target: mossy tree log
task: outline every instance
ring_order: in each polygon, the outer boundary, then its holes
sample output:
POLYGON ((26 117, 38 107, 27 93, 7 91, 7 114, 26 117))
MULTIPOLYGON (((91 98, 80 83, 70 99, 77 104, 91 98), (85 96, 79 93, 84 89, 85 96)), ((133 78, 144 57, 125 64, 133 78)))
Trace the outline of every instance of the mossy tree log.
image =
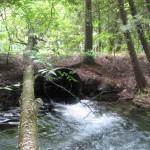
POLYGON ((34 73, 32 60, 30 56, 30 53, 33 49, 35 45, 35 37, 31 34, 32 35, 28 37, 28 42, 24 55, 24 73, 23 84, 23 88, 20 105, 21 109, 20 123, 19 130, 19 138, 18 149, 21 150, 37 150, 39 149, 38 138, 38 133, 37 118, 37 114, 39 106, 40 103, 42 102, 41 99, 36 99, 35 101, 34 90, 34 73))

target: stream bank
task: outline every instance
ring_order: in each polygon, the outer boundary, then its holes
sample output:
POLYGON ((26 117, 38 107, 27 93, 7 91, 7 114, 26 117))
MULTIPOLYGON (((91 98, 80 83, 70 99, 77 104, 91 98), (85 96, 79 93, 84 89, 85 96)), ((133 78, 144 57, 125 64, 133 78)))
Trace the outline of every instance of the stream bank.
MULTIPOLYGON (((70 68, 79 75, 82 81, 82 90, 80 96, 82 98, 94 99, 98 94, 98 100, 109 100, 109 102, 113 101, 113 100, 121 102, 127 101, 131 102, 135 98, 137 91, 136 87, 133 73, 132 68, 129 57, 124 55, 119 55, 115 57, 111 56, 103 56, 95 57, 96 64, 92 65, 82 64, 82 57, 76 56, 72 57, 68 56, 60 57, 45 57, 52 64, 52 68, 61 67, 70 68), (117 91, 113 96, 111 92, 103 95, 99 95, 106 86, 111 91, 117 91)), ((22 82, 23 73, 22 58, 17 58, 13 56, 10 56, 9 61, 9 65, 5 65, 6 56, 2 54, 0 61, 0 87, 11 85, 11 86, 19 82, 22 82)), ((13 87, 13 90, 0 90, 0 110, 6 110, 13 106, 14 107, 19 105, 19 99, 21 92, 21 88, 13 87)), ((142 68, 147 80, 150 84, 150 67, 144 56, 140 56, 139 58, 142 68)), ((137 104, 139 99, 133 102, 139 107, 145 109, 150 109, 150 99, 148 97, 144 96, 139 100, 143 102, 137 104)), ((35 73, 39 69, 43 68, 43 65, 39 63, 35 63, 35 73)))

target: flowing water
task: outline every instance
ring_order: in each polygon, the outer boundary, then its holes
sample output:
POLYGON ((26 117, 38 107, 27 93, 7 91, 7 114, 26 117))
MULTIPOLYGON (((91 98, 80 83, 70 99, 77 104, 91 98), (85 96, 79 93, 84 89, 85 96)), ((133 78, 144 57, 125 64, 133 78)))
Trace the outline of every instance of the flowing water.
MULTIPOLYGON (((43 150, 150 150, 150 121, 148 117, 143 114, 139 111, 136 111, 136 113, 122 113, 122 109, 124 112, 128 112, 128 107, 125 108, 120 106, 111 106, 100 104, 100 105, 95 102, 91 102, 87 100, 82 100, 81 103, 71 105, 67 105, 61 104, 56 103, 53 112, 43 111, 39 112, 39 133, 40 149, 43 150)), ((5 113, 5 119, 8 119, 8 120, 4 120, 4 114, 0 114, 1 117, 0 122, 0 150, 15 150, 17 143, 17 126, 18 122, 16 120, 18 113, 19 109, 14 109, 15 113, 11 116, 9 112, 5 113), (5 126, 7 122, 12 125, 10 129, 10 125, 5 126), (9 121, 10 116, 12 117, 11 121, 9 121)))

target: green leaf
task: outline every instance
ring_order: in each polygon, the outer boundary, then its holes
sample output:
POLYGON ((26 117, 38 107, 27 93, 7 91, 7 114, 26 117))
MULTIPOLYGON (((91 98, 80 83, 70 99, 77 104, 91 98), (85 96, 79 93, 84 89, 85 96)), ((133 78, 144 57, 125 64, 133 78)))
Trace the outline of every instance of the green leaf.
POLYGON ((19 83, 12 85, 15 87, 20 87, 22 85, 19 83))
POLYGON ((54 75, 57 76, 57 75, 54 70, 50 70, 49 73, 54 75))
POLYGON ((7 90, 11 91, 13 89, 9 86, 4 87, 5 90, 7 90))
POLYGON ((36 59, 32 62, 35 63, 43 63, 43 61, 36 59))
POLYGON ((46 69, 42 69, 38 70, 39 73, 43 72, 44 70, 44 72, 48 70, 46 69))

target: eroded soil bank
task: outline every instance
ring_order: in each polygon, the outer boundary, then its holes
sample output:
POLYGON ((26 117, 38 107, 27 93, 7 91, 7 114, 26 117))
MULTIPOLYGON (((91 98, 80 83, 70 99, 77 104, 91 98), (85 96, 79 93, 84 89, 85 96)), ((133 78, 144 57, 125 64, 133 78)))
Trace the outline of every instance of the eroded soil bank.
MULTIPOLYGON (((70 68, 79 75, 82 81, 82 85, 81 98, 88 98, 94 100, 99 100, 112 102, 121 102, 128 101, 133 103, 139 107, 150 110, 150 104, 149 91, 144 94, 139 94, 139 92, 137 97, 137 91, 131 64, 128 56, 120 55, 114 56, 116 57, 111 56, 103 56, 95 57, 95 65, 89 65, 82 63, 82 57, 76 56, 72 57, 68 56, 62 57, 47 57, 46 59, 52 64, 52 68, 61 67, 70 68), (102 90, 106 88, 110 90, 108 93, 101 95, 102 90)), ((6 63, 6 56, 0 56, 0 87, 4 87, 9 85, 13 85, 19 82, 22 83, 23 73, 23 62, 22 58, 17 57, 10 57, 8 66, 6 63)), ((8 107, 19 106, 19 99, 21 92, 21 88, 16 88, 18 87, 12 86, 13 90, 0 90, 0 109, 3 110, 10 108, 8 107)), ((146 60, 144 56, 140 56, 139 59, 141 66, 148 83, 150 84, 150 66, 146 60)), ((44 67, 45 66, 35 61, 35 72, 44 67)))

